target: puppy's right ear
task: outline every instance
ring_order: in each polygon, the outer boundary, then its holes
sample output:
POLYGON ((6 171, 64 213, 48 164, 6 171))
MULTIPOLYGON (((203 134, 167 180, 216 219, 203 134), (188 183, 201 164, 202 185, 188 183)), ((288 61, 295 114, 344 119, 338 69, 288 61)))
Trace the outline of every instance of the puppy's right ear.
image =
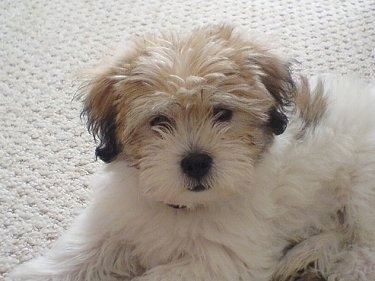
POLYGON ((88 131, 93 134, 95 140, 99 142, 95 152, 96 156, 100 158, 103 161, 107 163, 111 162, 121 151, 121 145, 117 139, 116 132, 117 127, 116 122, 117 109, 115 105, 116 99, 116 94, 114 88, 117 81, 115 71, 108 70, 100 74, 90 81, 86 91, 83 95, 83 108, 81 116, 86 117, 88 131))

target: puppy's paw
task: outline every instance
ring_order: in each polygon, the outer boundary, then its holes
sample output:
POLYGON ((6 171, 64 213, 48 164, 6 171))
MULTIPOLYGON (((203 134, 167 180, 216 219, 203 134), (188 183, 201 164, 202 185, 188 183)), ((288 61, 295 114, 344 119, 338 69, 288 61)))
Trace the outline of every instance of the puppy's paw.
POLYGON ((299 270, 296 272, 291 274, 285 275, 275 275, 272 279, 272 281, 328 281, 318 270, 311 266, 304 269, 299 270))
POLYGON ((291 279, 291 281, 327 281, 317 270, 310 268, 307 269, 302 271, 297 274, 297 277, 291 279))

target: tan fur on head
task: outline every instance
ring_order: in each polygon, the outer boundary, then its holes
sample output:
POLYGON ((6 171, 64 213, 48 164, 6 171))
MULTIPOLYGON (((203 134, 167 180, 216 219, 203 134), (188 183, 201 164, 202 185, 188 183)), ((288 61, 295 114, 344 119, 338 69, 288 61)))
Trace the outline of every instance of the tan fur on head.
MULTIPOLYGON (((269 132, 266 124, 270 119, 270 115, 278 117, 270 112, 281 112, 290 101, 293 87, 288 64, 275 56, 267 49, 242 35, 230 26, 219 25, 196 29, 188 34, 166 33, 159 35, 150 35, 137 39, 126 53, 91 81, 84 103, 83 115, 87 115, 88 127, 100 142, 96 152, 99 157, 106 162, 111 162, 119 153, 132 160, 138 160, 141 156, 140 146, 144 137, 139 135, 146 133, 149 120, 155 115, 174 108, 175 112, 168 112, 174 120, 189 108, 205 100, 204 109, 205 114, 215 106, 227 106, 248 115, 248 122, 263 124, 265 134, 269 132)), ((283 125, 270 122, 279 126, 283 125)))

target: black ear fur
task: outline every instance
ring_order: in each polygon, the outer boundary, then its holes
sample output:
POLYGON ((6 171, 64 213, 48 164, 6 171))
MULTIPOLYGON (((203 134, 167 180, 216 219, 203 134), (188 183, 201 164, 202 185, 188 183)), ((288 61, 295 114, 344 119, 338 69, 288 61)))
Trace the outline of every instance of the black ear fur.
POLYGON ((121 147, 116 136, 116 127, 117 127, 115 119, 116 113, 116 109, 114 105, 115 96, 113 86, 114 81, 111 78, 112 73, 104 73, 96 78, 90 83, 88 92, 83 100, 84 106, 80 117, 87 117, 87 126, 88 130, 94 137, 95 141, 99 142, 94 154, 103 161, 107 163, 111 162, 121 152, 121 147))
POLYGON ((275 100, 275 106, 269 113, 269 124, 274 134, 279 135, 285 131, 289 120, 285 114, 287 107, 294 103, 295 91, 296 87, 291 74, 291 63, 283 61, 275 56, 270 55, 268 56, 262 56, 255 61, 262 71, 260 78, 265 87, 275 100))
POLYGON ((116 126, 114 117, 115 115, 113 113, 106 117, 101 120, 93 120, 89 113, 91 110, 83 109, 81 116, 87 116, 87 127, 89 132, 94 136, 94 140, 99 143, 95 150, 95 156, 100 159, 104 162, 109 163, 113 161, 116 156, 120 153, 121 147, 117 140, 116 135, 116 126))
POLYGON ((275 135, 279 135, 283 133, 284 132, 286 128, 288 123, 288 119, 286 115, 285 114, 280 112, 275 108, 273 109, 272 109, 269 115, 270 116, 269 120, 269 124, 272 130, 272 131, 275 135))
POLYGON ((116 137, 116 133, 115 131, 116 125, 114 119, 115 118, 109 118, 108 121, 104 122, 107 124, 103 124, 103 129, 100 133, 99 138, 99 145, 96 147, 95 152, 96 157, 98 157, 103 161, 107 163, 109 163, 119 154, 120 150, 120 146, 117 141, 116 137))

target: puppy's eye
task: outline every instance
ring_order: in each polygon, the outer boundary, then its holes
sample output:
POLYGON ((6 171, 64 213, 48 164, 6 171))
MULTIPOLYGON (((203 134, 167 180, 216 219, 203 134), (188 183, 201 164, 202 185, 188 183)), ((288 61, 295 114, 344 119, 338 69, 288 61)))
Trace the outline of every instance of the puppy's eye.
POLYGON ((227 122, 231 120, 233 115, 233 114, 232 110, 220 107, 218 107, 213 109, 213 114, 216 122, 227 122))
POLYGON ((154 117, 153 117, 150 122, 150 126, 152 127, 156 126, 167 127, 171 125, 171 120, 167 117, 163 115, 158 115, 154 117))

